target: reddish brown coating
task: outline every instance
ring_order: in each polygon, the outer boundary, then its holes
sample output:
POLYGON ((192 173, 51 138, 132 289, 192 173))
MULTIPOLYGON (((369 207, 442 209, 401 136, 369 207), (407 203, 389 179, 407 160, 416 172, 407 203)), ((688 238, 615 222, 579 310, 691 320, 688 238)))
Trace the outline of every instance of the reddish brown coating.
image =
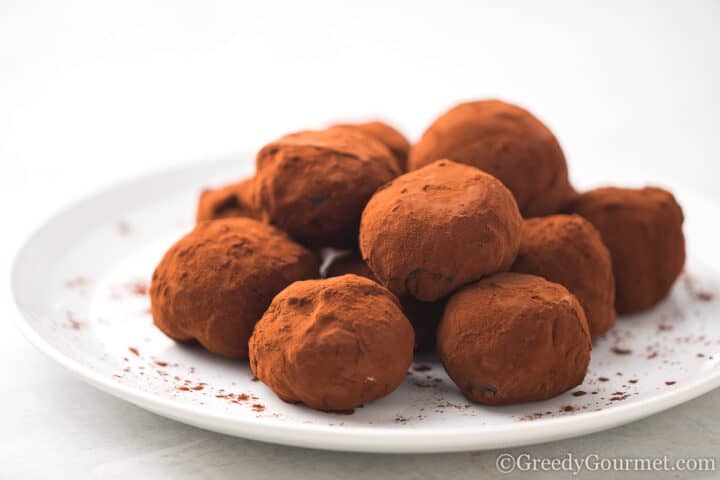
POLYGON ((602 241, 599 233, 590 222, 577 215, 555 215, 551 216, 529 219, 524 222, 522 239, 519 252, 511 271, 536 275, 564 286, 578 298, 584 310, 592 338, 596 338, 611 328, 615 320, 615 287, 610 253, 602 241))
POLYGON ((348 124, 336 124, 329 128, 351 128, 356 129, 379 140, 388 147, 395 157, 402 172, 407 171, 407 160, 411 145, 405 136, 399 131, 386 123, 379 121, 369 121, 371 122, 348 124))
POLYGON ((522 220, 512 194, 497 179, 475 168, 447 160, 441 160, 397 178, 376 193, 368 203, 362 215, 360 234, 360 247, 363 257, 379 281, 399 297, 410 295, 421 301, 434 301, 444 297, 459 287, 487 275, 509 269, 518 251, 522 220))
POLYGON ((275 297, 267 311, 257 325, 250 341, 250 365, 255 376, 267 385, 282 399, 289 402, 299 402, 318 410, 347 410, 384 396, 395 390, 404 380, 413 355, 413 329, 401 311, 396 298, 386 289, 375 282, 355 275, 345 275, 327 279, 295 282, 275 297))
POLYGON ((619 314, 632 314, 652 307, 667 296, 674 282, 683 269, 685 258, 685 243, 682 227, 684 216, 681 208, 671 193, 663 189, 651 187, 634 189, 607 187, 581 193, 570 206, 571 211, 584 217, 596 227, 611 254, 616 287, 616 309, 619 314))
POLYGON ((254 325, 260 318, 275 295, 292 282, 317 276, 319 263, 313 254, 290 239, 287 235, 273 227, 247 218, 227 218, 197 224, 195 228, 172 246, 164 256, 154 272, 150 292, 152 313, 155 325, 167 335, 178 341, 196 340, 211 352, 227 357, 246 358, 248 354, 248 342, 254 325))
POLYGON ((376 189, 400 173, 396 160, 385 145, 371 137, 351 129, 330 129, 321 131, 306 131, 288 135, 265 146, 257 155, 256 199, 263 212, 264 219, 277 226, 301 242, 314 247, 334 246, 343 247, 356 245, 360 216, 365 205, 376 189))
POLYGON ((240 182, 232 183, 216 189, 207 189, 202 192, 198 203, 198 207, 196 217, 197 222, 213 220, 220 218, 243 217, 252 218, 256 219, 260 218, 260 213, 253 200, 254 188, 254 178, 249 178, 240 182))
POLYGON ((484 404, 499 405, 543 400, 556 396, 581 383, 585 377, 590 359, 591 339, 583 310, 579 302, 565 287, 536 276, 513 273, 502 273, 484 279, 460 290, 450 298, 438 330, 438 354, 449 375, 468 399, 484 404))
POLYGON ((515 105, 497 100, 484 100, 459 104, 435 120, 412 149, 408 163, 409 170, 419 168, 439 159, 446 158, 474 166, 496 177, 504 183, 514 195, 524 217, 549 215, 558 212, 572 191, 569 181, 567 166, 563 152, 555 136, 542 122, 527 111, 515 105))
MULTIPOLYGON (((406 296, 399 299, 403 312, 412 324, 415 334, 415 352, 427 352, 434 351, 436 340, 436 331, 444 310, 445 301, 427 302, 421 302, 410 296, 406 296)), ((327 277, 333 277, 348 274, 354 274, 378 282, 370 269, 360 256, 359 252, 351 252, 344 255, 339 255, 333 258, 327 268, 327 277)))

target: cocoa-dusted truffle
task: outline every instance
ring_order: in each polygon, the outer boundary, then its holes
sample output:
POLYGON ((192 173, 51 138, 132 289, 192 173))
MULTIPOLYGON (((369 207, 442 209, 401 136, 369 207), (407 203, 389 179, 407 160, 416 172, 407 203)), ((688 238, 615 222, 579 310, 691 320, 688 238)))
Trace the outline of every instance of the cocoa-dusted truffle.
POLYGON ((411 295, 422 301, 436 301, 459 287, 489 274, 509 269, 518 251, 522 220, 512 194, 497 179, 475 168, 446 160, 441 160, 399 177, 377 192, 368 203, 362 215, 360 237, 360 246, 363 257, 379 281, 399 296, 411 295))
POLYGON ((674 282, 683 269, 685 258, 685 243, 682 227, 684 217, 682 210, 671 193, 659 188, 632 189, 608 187, 581 193, 570 206, 571 211, 589 220, 599 231, 611 254, 616 287, 616 309, 619 314, 632 314, 652 307, 667 296, 674 282))
POLYGON ((332 246, 337 247, 352 246, 356 244, 360 216, 365 205, 377 188, 400 173, 397 162, 385 145, 371 137, 351 129, 329 129, 321 131, 306 131, 288 135, 265 146, 257 155, 256 198, 263 211, 264 219, 277 226, 298 240, 314 247, 332 246))
POLYGON ((220 218, 243 217, 258 219, 261 215, 253 201, 254 179, 250 178, 240 182, 234 183, 215 189, 207 189, 202 192, 198 203, 198 207, 196 217, 197 222, 213 220, 220 218))
POLYGON ((615 320, 615 287, 610 254, 597 231, 590 222, 577 215, 553 215, 524 221, 522 239, 519 252, 511 270, 515 272, 537 275, 564 286, 577 297, 583 307, 593 340, 611 328, 615 320))
POLYGON ((438 354, 449 375, 468 399, 484 404, 499 405, 549 399, 583 382, 590 361, 591 340, 583 309, 578 301, 565 287, 536 276, 513 273, 502 273, 484 279, 460 290, 450 298, 438 330, 438 354))
POLYGON ((336 124, 330 128, 349 128, 356 129, 379 140, 389 148, 397 160, 402 171, 407 171, 407 159, 411 145, 405 136, 396 129, 386 123, 378 121, 371 121, 366 123, 344 124, 336 124))
POLYGON ((569 182, 566 162, 560 146, 552 132, 539 120, 527 111, 517 106, 496 100, 485 100, 459 104, 435 120, 411 151, 408 166, 410 170, 419 168, 439 159, 446 158, 474 166, 498 178, 512 191, 524 217, 540 216, 557 213, 573 190, 569 182))
MULTIPOLYGON (((410 321, 415 333, 415 352, 429 352, 435 349, 437 326, 441 318, 445 304, 443 300, 432 302, 421 302, 410 296, 406 296, 399 299, 403 312, 410 321)), ((348 274, 352 274, 364 277, 376 282, 378 281, 370 269, 357 252, 351 252, 333 258, 327 268, 327 277, 333 277, 348 274)))
POLYGON ((253 373, 282 399, 289 402, 301 402, 310 407, 321 410, 347 410, 389 394, 403 382, 413 356, 413 332, 410 323, 402 313, 396 298, 386 289, 373 281, 354 275, 346 275, 329 279, 295 282, 275 297, 267 311, 257 324, 250 342, 250 363, 253 373))
POLYGON ((318 272, 318 260, 312 253, 294 242, 285 234, 275 228, 247 218, 228 218, 196 224, 195 229, 176 242, 166 253, 154 272, 150 292, 152 313, 155 325, 167 335, 178 341, 196 340, 211 352, 227 357, 246 358, 248 354, 248 342, 253 326, 267 308, 274 296, 293 281, 316 277, 318 272))

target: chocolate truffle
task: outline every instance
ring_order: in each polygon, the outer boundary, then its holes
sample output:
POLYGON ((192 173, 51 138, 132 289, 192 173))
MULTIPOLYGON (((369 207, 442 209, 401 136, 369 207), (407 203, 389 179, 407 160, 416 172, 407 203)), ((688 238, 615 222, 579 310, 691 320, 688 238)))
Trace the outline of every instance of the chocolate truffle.
POLYGON ((591 339, 583 310, 579 302, 565 287, 536 276, 516 273, 502 273, 484 279, 460 290, 450 298, 438 330, 438 354, 449 375, 468 399, 488 405, 500 405, 543 400, 556 396, 581 383, 585 377, 590 359, 591 339))
POLYGON ((593 340, 611 328, 615 320, 615 289, 611 257, 598 232, 588 221, 577 215, 554 215, 524 221, 520 250, 511 270, 515 272, 537 275, 562 285, 575 295, 583 307, 593 340))
POLYGON ((615 303, 618 314, 632 314, 652 307, 667 296, 674 282, 683 269, 685 258, 685 242, 682 229, 683 212, 671 193, 659 188, 628 189, 607 187, 596 189, 580 194, 570 206, 571 211, 584 217, 596 227, 611 254, 616 287, 615 303))
POLYGON ((362 216, 360 232, 360 246, 363 257, 378 280, 398 296, 411 295, 422 301, 436 301, 459 287, 487 275, 509 269, 518 251, 522 219, 512 194, 495 178, 475 168, 446 160, 440 160, 425 167, 400 176, 378 191, 367 204, 362 216))
POLYGON ((197 224, 195 229, 176 242, 166 253, 154 272, 150 292, 152 313, 155 325, 167 335, 177 341, 196 340, 211 352, 231 358, 246 358, 248 354, 248 341, 254 325, 269 305, 274 296, 292 282, 318 276, 318 260, 313 254, 290 239, 287 235, 273 227, 247 218, 227 218, 197 224))
POLYGON ((358 130, 377 139, 387 146, 395 157, 401 170, 406 172, 407 168, 407 159, 411 145, 403 134, 391 126, 383 122, 377 121, 371 121, 366 123, 346 124, 340 124, 334 125, 330 128, 349 128, 358 130))
POLYGON ((396 160, 385 145, 371 137, 351 129, 329 129, 321 131, 306 131, 288 135, 264 147, 257 155, 256 199, 263 211, 263 219, 277 226, 301 242, 314 247, 343 247, 356 245, 360 216, 365 205, 376 189, 400 173, 396 160))
MULTIPOLYGON (((403 312, 410 321, 415 333, 415 352, 429 352, 435 349, 437 326, 442 316, 445 305, 445 301, 421 302, 410 296, 406 296, 399 299, 403 312)), ((354 274, 378 282, 373 273, 357 252, 350 252, 343 255, 334 256, 327 268, 327 277, 333 277, 348 274, 354 274)))
POLYGON ((259 219, 260 213, 254 204, 253 197, 254 186, 253 177, 240 182, 234 183, 215 189, 208 189, 202 192, 199 200, 196 218, 197 222, 213 220, 220 218, 243 217, 259 219))
POLYGON ((419 168, 439 159, 446 158, 474 166, 496 177, 506 185, 515 196, 520 210, 525 217, 540 216, 557 213, 573 190, 569 182, 566 161, 560 146, 552 132, 539 120, 527 111, 517 106, 496 100, 485 100, 459 104, 435 120, 411 151, 408 166, 410 170, 419 168))
POLYGON ((402 312, 396 298, 386 289, 373 281, 354 275, 345 275, 327 279, 295 282, 275 297, 267 311, 257 324, 250 342, 250 365, 255 376, 267 385, 282 399, 289 402, 300 402, 317 410, 348 410, 389 394, 403 382, 413 357, 413 329, 402 312))

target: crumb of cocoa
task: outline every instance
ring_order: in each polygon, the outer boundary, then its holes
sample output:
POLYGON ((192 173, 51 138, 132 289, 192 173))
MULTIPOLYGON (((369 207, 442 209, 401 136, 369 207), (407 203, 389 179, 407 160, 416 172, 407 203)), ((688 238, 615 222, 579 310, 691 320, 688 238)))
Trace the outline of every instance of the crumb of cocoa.
POLYGON ((131 227, 128 223, 124 221, 121 221, 116 224, 116 229, 119 234, 125 236, 131 233, 131 227))
POLYGON ((81 288, 87 286, 90 282, 90 280, 84 277, 80 276, 69 280, 65 283, 66 287, 73 289, 74 288, 81 288))
POLYGON ((671 386, 677 383, 675 382, 677 381, 665 381, 665 384, 669 386, 671 386))
POLYGON ((395 417, 394 421, 397 423, 404 423, 408 421, 409 419, 405 417, 399 415, 395 417))
POLYGON ((265 406, 261 404, 257 404, 257 403, 252 405, 252 409, 257 412, 262 412, 265 410, 265 406))
POLYGON ((204 388, 204 386, 202 385, 197 385, 193 387, 192 386, 192 390, 199 391, 199 390, 203 390, 204 388))
POLYGON ((609 378, 607 377, 598 377, 598 381, 603 382, 608 382, 609 380, 609 378))
POLYGON ((632 353, 632 350, 615 346, 611 348, 611 352, 617 355, 628 355, 632 353))
POLYGON ((136 295, 143 296, 148 294, 148 287, 147 283, 143 282, 137 282, 130 284, 128 287, 131 293, 135 294, 136 295))
POLYGON ((702 302, 709 302, 713 300, 713 296, 711 293, 705 292, 697 292, 696 295, 697 300, 698 300, 702 302))
POLYGON ((135 347, 131 347, 133 346, 129 347, 128 348, 128 349, 132 354, 136 356, 140 356, 140 354, 139 350, 135 347))
POLYGON ((703 358, 706 356, 702 353, 697 353, 697 357, 699 358, 703 358))
POLYGON ((578 397, 583 396, 587 394, 587 392, 580 390, 572 393, 573 396, 578 397))
POLYGON ((673 328, 673 326, 668 324, 662 324, 658 325, 658 330, 663 331, 671 331, 673 328))
POLYGON ((657 357, 659 352, 655 351, 651 353, 645 358, 649 359, 653 359, 657 357))
POLYGON ((429 388, 433 386, 432 384, 427 383, 417 381, 419 382, 414 382, 414 384, 416 387, 423 388, 429 388))
POLYGON ((576 410, 574 406, 570 405, 567 405, 560 408, 561 413, 562 412, 573 412, 576 410))
POLYGON ((68 323, 71 329, 78 330, 82 327, 82 322, 78 321, 75 317, 74 313, 70 311, 66 311, 66 316, 68 323))
POLYGON ((159 361, 157 360, 153 362, 155 363, 155 365, 162 367, 167 367, 168 365, 168 363, 163 361, 159 361))
POLYGON ((630 397, 630 395, 628 394, 623 394, 621 395, 616 395, 610 398, 610 401, 621 401, 626 399, 630 397))
POLYGON ((190 388, 184 385, 182 385, 175 388, 178 390, 183 391, 190 391, 190 388))
POLYGON ((636 379, 635 379, 628 380, 628 383, 633 384, 637 384, 638 382, 638 380, 636 379))
POLYGON ((419 372, 423 372, 427 371, 432 370, 432 367, 428 365, 420 364, 421 365, 417 365, 413 366, 413 370, 419 372))

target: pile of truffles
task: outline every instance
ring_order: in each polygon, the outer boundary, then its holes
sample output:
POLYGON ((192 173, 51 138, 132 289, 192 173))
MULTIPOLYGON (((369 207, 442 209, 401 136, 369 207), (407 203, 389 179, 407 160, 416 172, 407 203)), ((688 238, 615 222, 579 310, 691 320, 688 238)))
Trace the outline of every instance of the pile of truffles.
POLYGON ((633 314, 653 307, 668 295, 685 262, 682 210, 671 193, 659 188, 602 188, 578 193, 571 184, 563 151, 550 129, 525 109, 496 99, 462 103, 437 118, 414 146, 398 131, 383 122, 337 125, 285 135, 261 148, 256 157, 256 175, 200 194, 196 227, 168 250, 153 274, 151 289, 152 314, 157 327, 176 342, 196 341, 211 352, 234 359, 248 359, 254 375, 284 400, 324 411, 351 409, 391 393, 403 382, 415 352, 435 352, 460 391, 473 402, 494 405, 543 400, 559 395, 584 381, 594 340, 612 328, 617 314, 633 314))

